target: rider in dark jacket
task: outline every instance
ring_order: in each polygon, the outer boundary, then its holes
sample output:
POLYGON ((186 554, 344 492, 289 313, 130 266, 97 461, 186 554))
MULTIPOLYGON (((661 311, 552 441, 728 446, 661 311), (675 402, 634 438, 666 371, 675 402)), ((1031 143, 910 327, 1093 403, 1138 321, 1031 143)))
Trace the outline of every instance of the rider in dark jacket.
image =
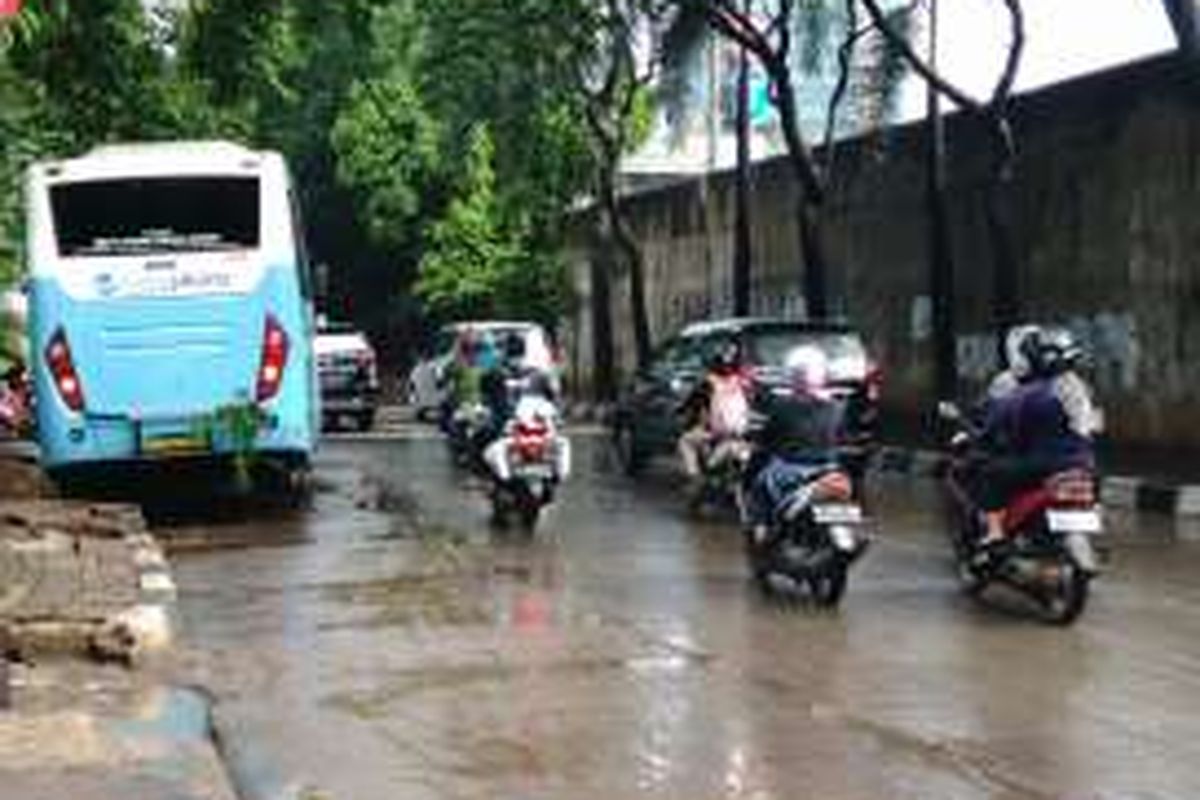
POLYGON ((980 501, 988 519, 984 545, 1004 540, 1004 510, 1012 498, 1022 491, 1039 485, 1052 475, 1074 469, 1094 470, 1094 438, 1101 428, 1100 414, 1093 401, 1091 390, 1074 369, 1080 351, 1066 333, 1037 331, 1025 338, 1025 354, 1031 367, 1029 378, 990 402, 983 438, 993 450, 981 479, 980 501))
POLYGON ((490 443, 502 435, 520 397, 525 394, 539 394, 553 401, 558 401, 550 377, 541 370, 528 366, 525 362, 526 346, 524 337, 520 331, 513 331, 503 341, 503 354, 499 363, 483 374, 480 387, 484 404, 488 407, 490 423, 481 434, 477 445, 480 452, 490 443))
POLYGON ((837 464, 837 450, 844 419, 844 406, 827 393, 827 358, 818 348, 808 347, 799 349, 789 357, 790 387, 762 387, 754 405, 765 421, 754 437, 758 446, 748 468, 747 514, 753 538, 757 542, 766 536, 771 514, 789 485, 809 475, 824 471, 837 464))

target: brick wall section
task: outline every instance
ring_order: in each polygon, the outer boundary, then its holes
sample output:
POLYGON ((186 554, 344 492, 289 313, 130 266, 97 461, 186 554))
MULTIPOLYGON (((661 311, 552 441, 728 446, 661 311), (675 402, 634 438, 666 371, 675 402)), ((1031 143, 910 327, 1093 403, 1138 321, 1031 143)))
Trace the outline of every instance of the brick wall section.
MULTIPOLYGON (((1053 87, 1021 98, 1014 113, 1019 153, 1015 216, 1027 317, 1059 321, 1075 328, 1094 354, 1093 370, 1115 442, 1200 447, 1200 426, 1194 423, 1200 397, 1200 126, 1200 69, 1164 56, 1053 87)), ((832 282, 844 298, 846 314, 861 328, 886 369, 888 404, 898 417, 912 417, 927 405, 932 375, 927 328, 926 220, 923 202, 924 126, 912 125, 840 146, 838 180, 830 207, 828 241, 835 266, 832 282)), ((660 339, 690 320, 729 313, 731 305, 733 186, 730 173, 629 198, 627 208, 646 251, 653 332, 660 339)), ((991 287, 990 258, 982 201, 989 151, 985 134, 975 121, 956 115, 947 124, 953 247, 958 283, 959 361, 969 384, 991 370, 993 349, 987 325, 991 287)), ((800 308, 800 267, 794 223, 795 198, 785 162, 776 159, 755 168, 753 201, 756 310, 787 314, 800 308)), ((581 310, 566 326, 577 387, 586 387, 589 370, 588 219, 581 213, 571 259, 581 310)), ((613 296, 619 355, 626 371, 633 355, 625 284, 619 281, 613 296)))

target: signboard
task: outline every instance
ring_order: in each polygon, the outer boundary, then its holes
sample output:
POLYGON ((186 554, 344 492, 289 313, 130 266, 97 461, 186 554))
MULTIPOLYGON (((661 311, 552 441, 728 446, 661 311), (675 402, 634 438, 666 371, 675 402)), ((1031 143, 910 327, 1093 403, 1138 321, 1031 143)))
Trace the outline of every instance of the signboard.
POLYGON ((21 0, 0 0, 0 18, 16 16, 21 11, 21 0))

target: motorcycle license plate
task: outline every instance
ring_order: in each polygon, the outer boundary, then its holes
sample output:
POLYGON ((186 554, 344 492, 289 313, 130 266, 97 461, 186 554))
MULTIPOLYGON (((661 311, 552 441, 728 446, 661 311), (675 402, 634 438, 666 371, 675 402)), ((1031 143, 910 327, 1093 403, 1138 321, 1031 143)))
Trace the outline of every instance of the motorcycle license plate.
POLYGON ((546 465, 535 464, 531 465, 523 465, 518 467, 515 472, 518 477, 525 479, 550 480, 553 476, 553 468, 546 465))
POLYGON ((814 519, 818 524, 839 525, 852 525, 862 522, 863 516, 861 507, 850 504, 825 504, 813 506, 814 519))
POLYGON ((1102 522, 1100 512, 1096 510, 1091 509, 1087 510, 1048 510, 1047 515, 1048 526, 1051 531, 1061 533, 1075 533, 1098 534, 1102 533, 1102 522))

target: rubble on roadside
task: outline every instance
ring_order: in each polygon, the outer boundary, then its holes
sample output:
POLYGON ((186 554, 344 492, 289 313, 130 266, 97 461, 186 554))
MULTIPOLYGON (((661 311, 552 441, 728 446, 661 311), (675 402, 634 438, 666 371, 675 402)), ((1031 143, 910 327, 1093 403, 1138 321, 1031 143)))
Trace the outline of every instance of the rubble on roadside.
POLYGON ((131 664, 165 650, 170 644, 170 621, 175 592, 165 556, 147 527, 138 507, 129 505, 43 499, 0 502, 0 635, 11 655, 21 658, 40 653, 70 654, 131 664))

